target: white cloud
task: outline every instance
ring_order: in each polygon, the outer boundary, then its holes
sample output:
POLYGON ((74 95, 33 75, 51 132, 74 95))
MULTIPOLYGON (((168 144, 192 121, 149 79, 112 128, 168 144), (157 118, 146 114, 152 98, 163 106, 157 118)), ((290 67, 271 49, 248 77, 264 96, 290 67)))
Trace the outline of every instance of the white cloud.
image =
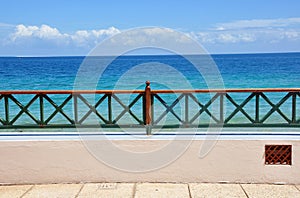
POLYGON ((76 46, 85 47, 91 47, 99 42, 104 38, 115 34, 121 32, 117 28, 111 27, 107 29, 93 30, 79 30, 74 33, 70 34, 66 33, 62 33, 56 28, 44 24, 39 27, 37 26, 26 26, 22 24, 16 26, 15 32, 10 35, 10 39, 11 43, 18 42, 27 42, 31 39, 40 39, 40 42, 52 40, 56 44, 60 45, 61 44, 72 44, 76 46))
POLYGON ((87 43, 88 39, 90 35, 90 33, 88 31, 84 30, 79 30, 81 31, 76 31, 76 33, 72 35, 70 35, 71 39, 78 45, 81 46, 85 46, 87 43))
POLYGON ((181 34, 181 33, 171 29, 166 28, 154 27, 149 27, 151 28, 144 27, 146 28, 141 28, 135 29, 128 31, 123 31, 123 33, 121 37, 117 37, 113 38, 112 42, 124 45, 125 46, 134 46, 137 44, 141 45, 142 44, 146 46, 156 45, 160 42, 163 46, 163 43, 174 43, 174 45, 184 43, 191 43, 191 39, 184 34, 181 34))
POLYGON ((251 42, 255 40, 251 35, 241 34, 233 35, 235 34, 227 33, 223 33, 225 34, 220 34, 217 39, 221 42, 230 42, 234 43, 239 42, 251 42))
MULTIPOLYGON (((243 20, 226 23, 218 24, 215 29, 201 32, 189 32, 185 34, 196 39, 202 44, 229 43, 244 43, 255 42, 261 40, 273 42, 275 41, 287 39, 292 40, 296 40, 300 39, 300 18, 289 18, 285 19, 269 19, 243 20)), ((51 41, 56 45, 70 45, 92 49, 97 43, 102 41, 103 39, 121 32, 122 31, 114 27, 110 27, 106 29, 92 30, 79 30, 73 33, 61 33, 58 29, 48 25, 34 26, 26 26, 21 24, 16 26, 15 32, 10 35, 10 39, 12 43, 17 42, 27 42, 31 39, 38 39, 41 41, 51 41)), ((154 28, 150 29, 146 29, 135 33, 134 40, 125 38, 117 42, 122 42, 126 45, 133 45, 136 43, 148 43, 155 42, 159 39, 172 42, 189 42, 185 37, 171 38, 167 39, 169 35, 160 28, 154 28), (151 35, 152 41, 147 40, 151 35)), ((170 29, 169 31, 174 31, 170 29)))
POLYGON ((37 31, 39 28, 36 26, 29 26, 27 27, 23 25, 17 25, 16 30, 16 32, 15 33, 11 35, 12 40, 14 41, 20 37, 28 37, 33 35, 35 31, 37 31))
POLYGON ((127 31, 123 31, 122 34, 119 34, 110 39, 104 41, 99 48, 98 48, 93 52, 93 56, 97 56, 102 55, 102 56, 111 55, 116 55, 126 53, 131 54, 140 53, 145 50, 149 52, 160 51, 168 54, 173 53, 180 52, 186 54, 195 54, 197 49, 197 53, 203 53, 203 51, 199 52, 199 45, 194 42, 191 38, 177 31, 171 29, 158 27, 144 27, 142 28, 138 28, 127 31))
POLYGON ((92 30, 91 32, 94 36, 98 38, 104 35, 109 36, 122 32, 120 30, 114 27, 111 27, 107 29, 96 30, 92 30))
POLYGON ((79 46, 87 46, 92 47, 98 43, 103 39, 121 32, 120 30, 114 27, 111 27, 107 29, 93 30, 89 31, 85 30, 80 30, 75 32, 75 34, 73 34, 69 35, 70 39, 79 46))
POLYGON ((218 24, 212 29, 208 31, 204 32, 199 32, 193 33, 190 35, 197 39, 201 42, 210 44, 223 43, 244 43, 259 42, 270 43, 286 41, 300 41, 300 18, 287 18, 283 19, 262 19, 246 20, 242 20, 226 23, 218 24))
POLYGON ((69 36, 65 34, 61 34, 56 28, 53 28, 47 25, 43 25, 38 29, 40 30, 36 32, 36 34, 39 38, 43 38, 47 39, 52 38, 50 39, 55 38, 53 39, 65 37, 69 36))
POLYGON ((209 31, 211 32, 199 32, 190 34, 190 36, 194 38, 199 41, 199 42, 204 44, 209 43, 209 44, 222 43, 243 43, 252 42, 256 41, 256 35, 252 33, 242 32, 225 31, 223 32, 215 32, 209 31))
POLYGON ((290 31, 288 32, 284 32, 284 37, 291 39, 299 39, 300 37, 300 31, 296 32, 298 31, 290 31))
MULTIPOLYGON (((214 50, 219 48, 230 49, 236 48, 237 50, 242 45, 247 52, 247 46, 254 46, 258 49, 262 46, 277 45, 279 50, 284 45, 288 50, 288 46, 292 46, 293 50, 300 51, 300 36, 300 18, 286 18, 284 19, 264 19, 242 20, 225 23, 216 24, 213 28, 205 31, 197 32, 185 32, 185 34, 197 40, 204 46, 214 50)), ((6 49, 11 49, 11 51, 18 50, 22 52, 26 52, 30 50, 34 52, 45 53, 50 49, 56 53, 72 54, 74 52, 81 54, 86 54, 95 46, 106 38, 122 32, 121 30, 115 27, 110 27, 102 29, 84 30, 78 30, 74 32, 63 32, 56 28, 45 24, 38 26, 33 25, 29 26, 23 24, 15 25, 0 23, 0 52, 6 52, 6 49)), ((110 40, 118 44, 122 44, 128 46, 134 46, 138 43, 148 45, 162 41, 170 43, 174 45, 190 42, 190 40, 183 36, 172 37, 174 30, 169 29, 169 33, 165 29, 157 28, 147 29, 143 31, 131 32, 131 35, 120 38, 116 37, 110 40)))
POLYGON ((10 37, 12 41, 21 40, 25 38, 37 38, 46 40, 50 40, 63 39, 69 37, 67 36, 69 35, 60 33, 56 28, 53 28, 47 25, 41 25, 40 27, 36 26, 26 26, 22 24, 16 26, 16 29, 14 33, 10 35, 10 37))
POLYGON ((241 20, 225 23, 221 23, 216 25, 215 30, 221 30, 219 31, 228 30, 240 29, 257 28, 265 28, 284 27, 293 26, 295 25, 299 27, 300 23, 300 18, 282 18, 278 19, 261 19, 245 20, 241 20))

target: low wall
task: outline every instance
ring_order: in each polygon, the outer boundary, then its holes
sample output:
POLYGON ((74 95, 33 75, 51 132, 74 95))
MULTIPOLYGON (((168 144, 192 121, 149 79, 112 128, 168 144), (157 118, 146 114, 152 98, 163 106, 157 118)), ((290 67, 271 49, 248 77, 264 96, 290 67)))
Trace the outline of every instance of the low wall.
MULTIPOLYGON (((143 173, 132 173, 115 169, 99 161, 91 154, 80 140, 32 140, 9 140, 0 142, 0 183, 11 184, 44 183, 67 183, 90 182, 216 182, 261 183, 283 183, 300 184, 300 141, 291 139, 287 140, 250 140, 220 139, 209 153, 203 158, 199 158, 199 150, 204 141, 203 139, 199 139, 193 140, 187 150, 176 160, 172 163, 166 166, 156 170, 143 173), (266 144, 292 144, 292 165, 265 165, 264 150, 266 144)), ((116 145, 131 150, 138 148, 148 149, 159 148, 167 144, 171 140, 156 139, 142 140, 119 139, 111 141, 116 145)), ((179 146, 181 140, 172 140, 178 142, 179 146)))

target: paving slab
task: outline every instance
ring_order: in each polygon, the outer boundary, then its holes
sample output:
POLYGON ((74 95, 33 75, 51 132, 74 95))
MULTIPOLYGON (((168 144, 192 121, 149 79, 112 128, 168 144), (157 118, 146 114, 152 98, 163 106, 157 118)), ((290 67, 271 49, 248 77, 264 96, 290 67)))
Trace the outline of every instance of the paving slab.
POLYGON ((18 198, 20 197, 28 191, 32 186, 33 185, 14 185, 10 186, 0 186, 0 198, 18 198))
POLYGON ((136 185, 136 187, 135 198, 154 198, 152 197, 159 198, 169 198, 167 197, 174 198, 182 198, 189 197, 189 193, 188 184, 159 183, 141 183, 136 185))
POLYGON ((281 185, 261 184, 242 184, 242 186, 246 192, 249 197, 250 198, 272 198, 276 197, 285 198, 292 198, 290 197, 296 198, 300 198, 300 193, 294 185, 281 185))
POLYGON ((51 184, 47 185, 36 185, 21 198, 36 198, 40 197, 45 198, 73 198, 77 195, 81 188, 83 184, 51 184))
POLYGON ((82 189, 78 196, 78 198, 93 198, 95 197, 108 198, 112 197, 117 198, 132 198, 134 193, 134 188, 135 184, 131 183, 91 183, 89 184, 85 184, 82 189))
POLYGON ((221 184, 201 183, 190 183, 189 186, 190 187, 191 197, 196 198, 244 198, 248 198, 239 184, 221 184))

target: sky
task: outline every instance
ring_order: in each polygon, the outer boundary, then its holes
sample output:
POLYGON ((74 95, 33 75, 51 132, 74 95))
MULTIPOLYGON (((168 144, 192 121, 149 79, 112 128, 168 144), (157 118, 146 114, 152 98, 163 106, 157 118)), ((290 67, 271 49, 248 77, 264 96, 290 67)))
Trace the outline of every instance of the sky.
POLYGON ((211 54, 226 53, 258 53, 281 52, 300 52, 300 0, 294 0, 227 0, 213 0, 207 1, 193 0, 180 1, 154 0, 148 1, 144 0, 112 1, 91 0, 81 1, 53 0, 49 1, 31 0, 12 0, 1 2, 0 13, 0 56, 44 56, 85 55, 104 39, 133 28, 153 26, 171 28, 197 40, 211 54))

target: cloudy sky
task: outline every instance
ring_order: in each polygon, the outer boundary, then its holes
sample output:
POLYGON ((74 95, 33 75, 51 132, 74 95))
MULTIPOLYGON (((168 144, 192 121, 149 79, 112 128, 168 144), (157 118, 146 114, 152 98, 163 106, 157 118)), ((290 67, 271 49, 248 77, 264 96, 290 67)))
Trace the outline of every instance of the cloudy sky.
POLYGON ((135 0, 121 1, 103 1, 99 0, 73 1, 63 1, 55 0, 47 1, 29 0, 23 1, 11 0, 1 2, 0 13, 0 56, 52 56, 75 55, 85 55, 104 39, 132 28, 152 26, 165 27, 179 31, 197 40, 210 53, 239 53, 300 52, 300 1, 296 0, 281 1, 277 0, 267 0, 263 1, 253 0, 231 0, 225 1, 221 0, 201 1, 161 1, 156 0, 148 1, 135 0))

